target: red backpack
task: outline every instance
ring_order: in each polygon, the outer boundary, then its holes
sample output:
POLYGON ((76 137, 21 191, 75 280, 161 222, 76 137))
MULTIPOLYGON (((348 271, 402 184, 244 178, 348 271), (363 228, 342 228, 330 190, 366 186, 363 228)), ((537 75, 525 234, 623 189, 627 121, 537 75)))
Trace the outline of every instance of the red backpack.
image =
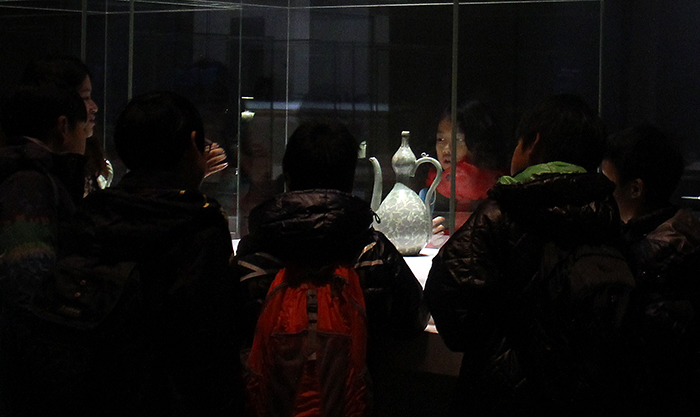
POLYGON ((278 272, 269 290, 257 324, 252 348, 247 359, 247 391, 249 412, 257 416, 365 416, 369 414, 369 388, 366 364, 367 324, 363 294, 357 274, 353 268, 338 266, 321 275, 316 275, 302 269, 284 268, 278 272))

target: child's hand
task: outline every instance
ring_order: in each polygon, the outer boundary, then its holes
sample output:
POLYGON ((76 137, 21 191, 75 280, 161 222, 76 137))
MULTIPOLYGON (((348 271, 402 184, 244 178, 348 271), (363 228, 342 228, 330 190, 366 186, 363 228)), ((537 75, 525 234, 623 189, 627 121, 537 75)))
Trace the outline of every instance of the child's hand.
POLYGON ((224 170, 228 165, 226 161, 226 155, 224 149, 220 147, 218 143, 215 142, 208 144, 205 146, 206 170, 205 177, 209 176, 217 172, 224 170))
POLYGON ((445 217, 439 216, 432 220, 432 231, 433 235, 444 234, 445 228, 443 224, 441 224, 445 221, 445 217))

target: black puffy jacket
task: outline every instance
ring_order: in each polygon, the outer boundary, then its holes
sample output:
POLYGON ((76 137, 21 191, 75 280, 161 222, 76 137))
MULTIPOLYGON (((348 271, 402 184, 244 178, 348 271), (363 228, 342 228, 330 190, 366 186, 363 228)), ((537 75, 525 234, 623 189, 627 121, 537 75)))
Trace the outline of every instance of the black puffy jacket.
MULTIPOLYGON (((75 298, 84 300, 85 311, 102 311, 99 324, 86 331, 30 317, 18 323, 17 342, 22 359, 13 361, 20 376, 12 381, 12 393, 26 415, 42 415, 52 410, 70 410, 76 415, 117 415, 210 416, 242 414, 242 393, 240 364, 235 352, 239 349, 237 327, 238 283, 232 277, 229 262, 232 252, 230 235, 219 205, 195 190, 185 190, 188 183, 172 173, 131 171, 113 188, 97 191, 86 197, 61 243, 61 252, 84 260, 95 260, 106 268, 117 263, 135 263, 135 272, 118 285, 102 276, 86 275, 78 285, 86 289, 75 293, 75 298), (115 305, 103 300, 118 300, 115 305)), ((65 287, 48 285, 39 287, 51 295, 65 287)), ((33 300, 47 299, 38 292, 33 300)), ((79 283, 81 275, 75 275, 71 281, 79 283)), ((44 311, 45 304, 38 302, 37 309, 44 311)), ((88 315, 78 312, 77 319, 88 315)))
POLYGON ((379 334, 405 338, 416 336, 426 328, 428 313, 424 303, 422 287, 402 257, 391 242, 381 233, 372 228, 373 213, 365 201, 337 190, 308 190, 290 192, 278 195, 262 203, 251 212, 249 219, 250 234, 241 239, 234 261, 234 268, 241 283, 248 322, 247 333, 251 344, 256 321, 270 285, 281 268, 290 263, 312 268, 337 263, 355 265, 364 292, 370 336, 379 334))
MULTIPOLYGON (((435 257, 424 292, 439 333, 451 350, 465 352, 460 373, 460 382, 453 409, 455 415, 523 415, 533 412, 546 415, 553 412, 547 405, 554 399, 545 398, 528 384, 528 376, 519 362, 514 339, 532 331, 526 318, 530 312, 522 301, 523 290, 539 270, 544 244, 552 240, 573 244, 615 242, 619 237, 619 215, 612 194, 614 185, 601 174, 544 174, 522 183, 496 185, 489 193, 489 198, 479 206, 464 226, 453 235, 435 257)), ((573 414, 573 406, 566 414, 573 414)))
POLYGON ((635 381, 635 400, 637 415, 689 415, 697 413, 700 402, 700 266, 700 222, 690 211, 669 206, 629 221, 624 227, 624 236, 638 286, 632 298, 632 319, 629 324, 629 329, 635 344, 635 361, 641 371, 635 381))

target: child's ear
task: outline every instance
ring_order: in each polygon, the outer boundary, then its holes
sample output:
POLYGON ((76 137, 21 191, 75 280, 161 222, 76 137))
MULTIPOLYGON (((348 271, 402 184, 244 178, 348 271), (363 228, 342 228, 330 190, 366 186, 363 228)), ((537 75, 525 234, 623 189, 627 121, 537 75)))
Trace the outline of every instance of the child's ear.
POLYGON ((199 149, 197 145, 197 133, 196 131, 192 131, 190 135, 190 145, 195 149, 199 151, 199 149))
POLYGON ((204 150, 200 151, 198 144, 198 137, 199 133, 193 130, 190 135, 190 148, 194 153, 203 165, 206 167, 206 151, 204 150))
POLYGON ((52 148, 55 152, 61 152, 64 146, 69 139, 70 131, 70 125, 68 119, 65 115, 62 115, 57 118, 53 131, 53 138, 47 138, 47 145, 52 148))
POLYGON ((197 131, 193 131, 192 134, 191 138, 195 147, 198 147, 199 142, 203 143, 203 149, 202 153, 206 154, 211 146, 212 142, 210 141, 205 137, 204 137, 203 133, 197 131))
POLYGON ((644 181, 638 178, 628 182, 627 186, 629 191, 629 196, 634 199, 642 199, 645 194, 645 186, 644 181))
POLYGON ((537 133, 534 141, 530 145, 527 150, 529 155, 529 159, 530 165, 538 164, 545 161, 541 161, 540 150, 540 133, 537 133))
POLYGON ((205 175, 206 169, 206 158, 203 152, 197 147, 196 132, 192 131, 189 136, 189 142, 178 164, 175 168, 180 174, 190 182, 189 186, 193 188, 193 189, 198 188, 205 175))

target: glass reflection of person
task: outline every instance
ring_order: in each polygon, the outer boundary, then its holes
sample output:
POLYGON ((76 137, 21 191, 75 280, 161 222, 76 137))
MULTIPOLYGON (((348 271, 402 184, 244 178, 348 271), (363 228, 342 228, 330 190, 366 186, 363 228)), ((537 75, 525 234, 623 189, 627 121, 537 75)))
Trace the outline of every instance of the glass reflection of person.
MULTIPOLYGON (((478 204, 486 198, 488 190, 494 185, 499 177, 506 174, 508 162, 508 147, 490 109, 482 102, 473 100, 466 103, 456 110, 456 122, 452 123, 451 108, 446 109, 441 116, 437 129, 436 140, 436 150, 437 158, 444 170, 432 204, 434 213, 438 216, 434 219, 435 233, 443 233, 445 229, 443 225, 444 215, 448 213, 451 193, 452 160, 456 159, 456 224, 458 228, 478 204), (457 127, 456 138, 456 155, 452 155, 452 130, 457 127)), ((436 172, 433 168, 429 173, 426 185, 430 185, 436 177, 436 172)), ((421 197, 425 198, 426 188, 421 193, 421 197)))

